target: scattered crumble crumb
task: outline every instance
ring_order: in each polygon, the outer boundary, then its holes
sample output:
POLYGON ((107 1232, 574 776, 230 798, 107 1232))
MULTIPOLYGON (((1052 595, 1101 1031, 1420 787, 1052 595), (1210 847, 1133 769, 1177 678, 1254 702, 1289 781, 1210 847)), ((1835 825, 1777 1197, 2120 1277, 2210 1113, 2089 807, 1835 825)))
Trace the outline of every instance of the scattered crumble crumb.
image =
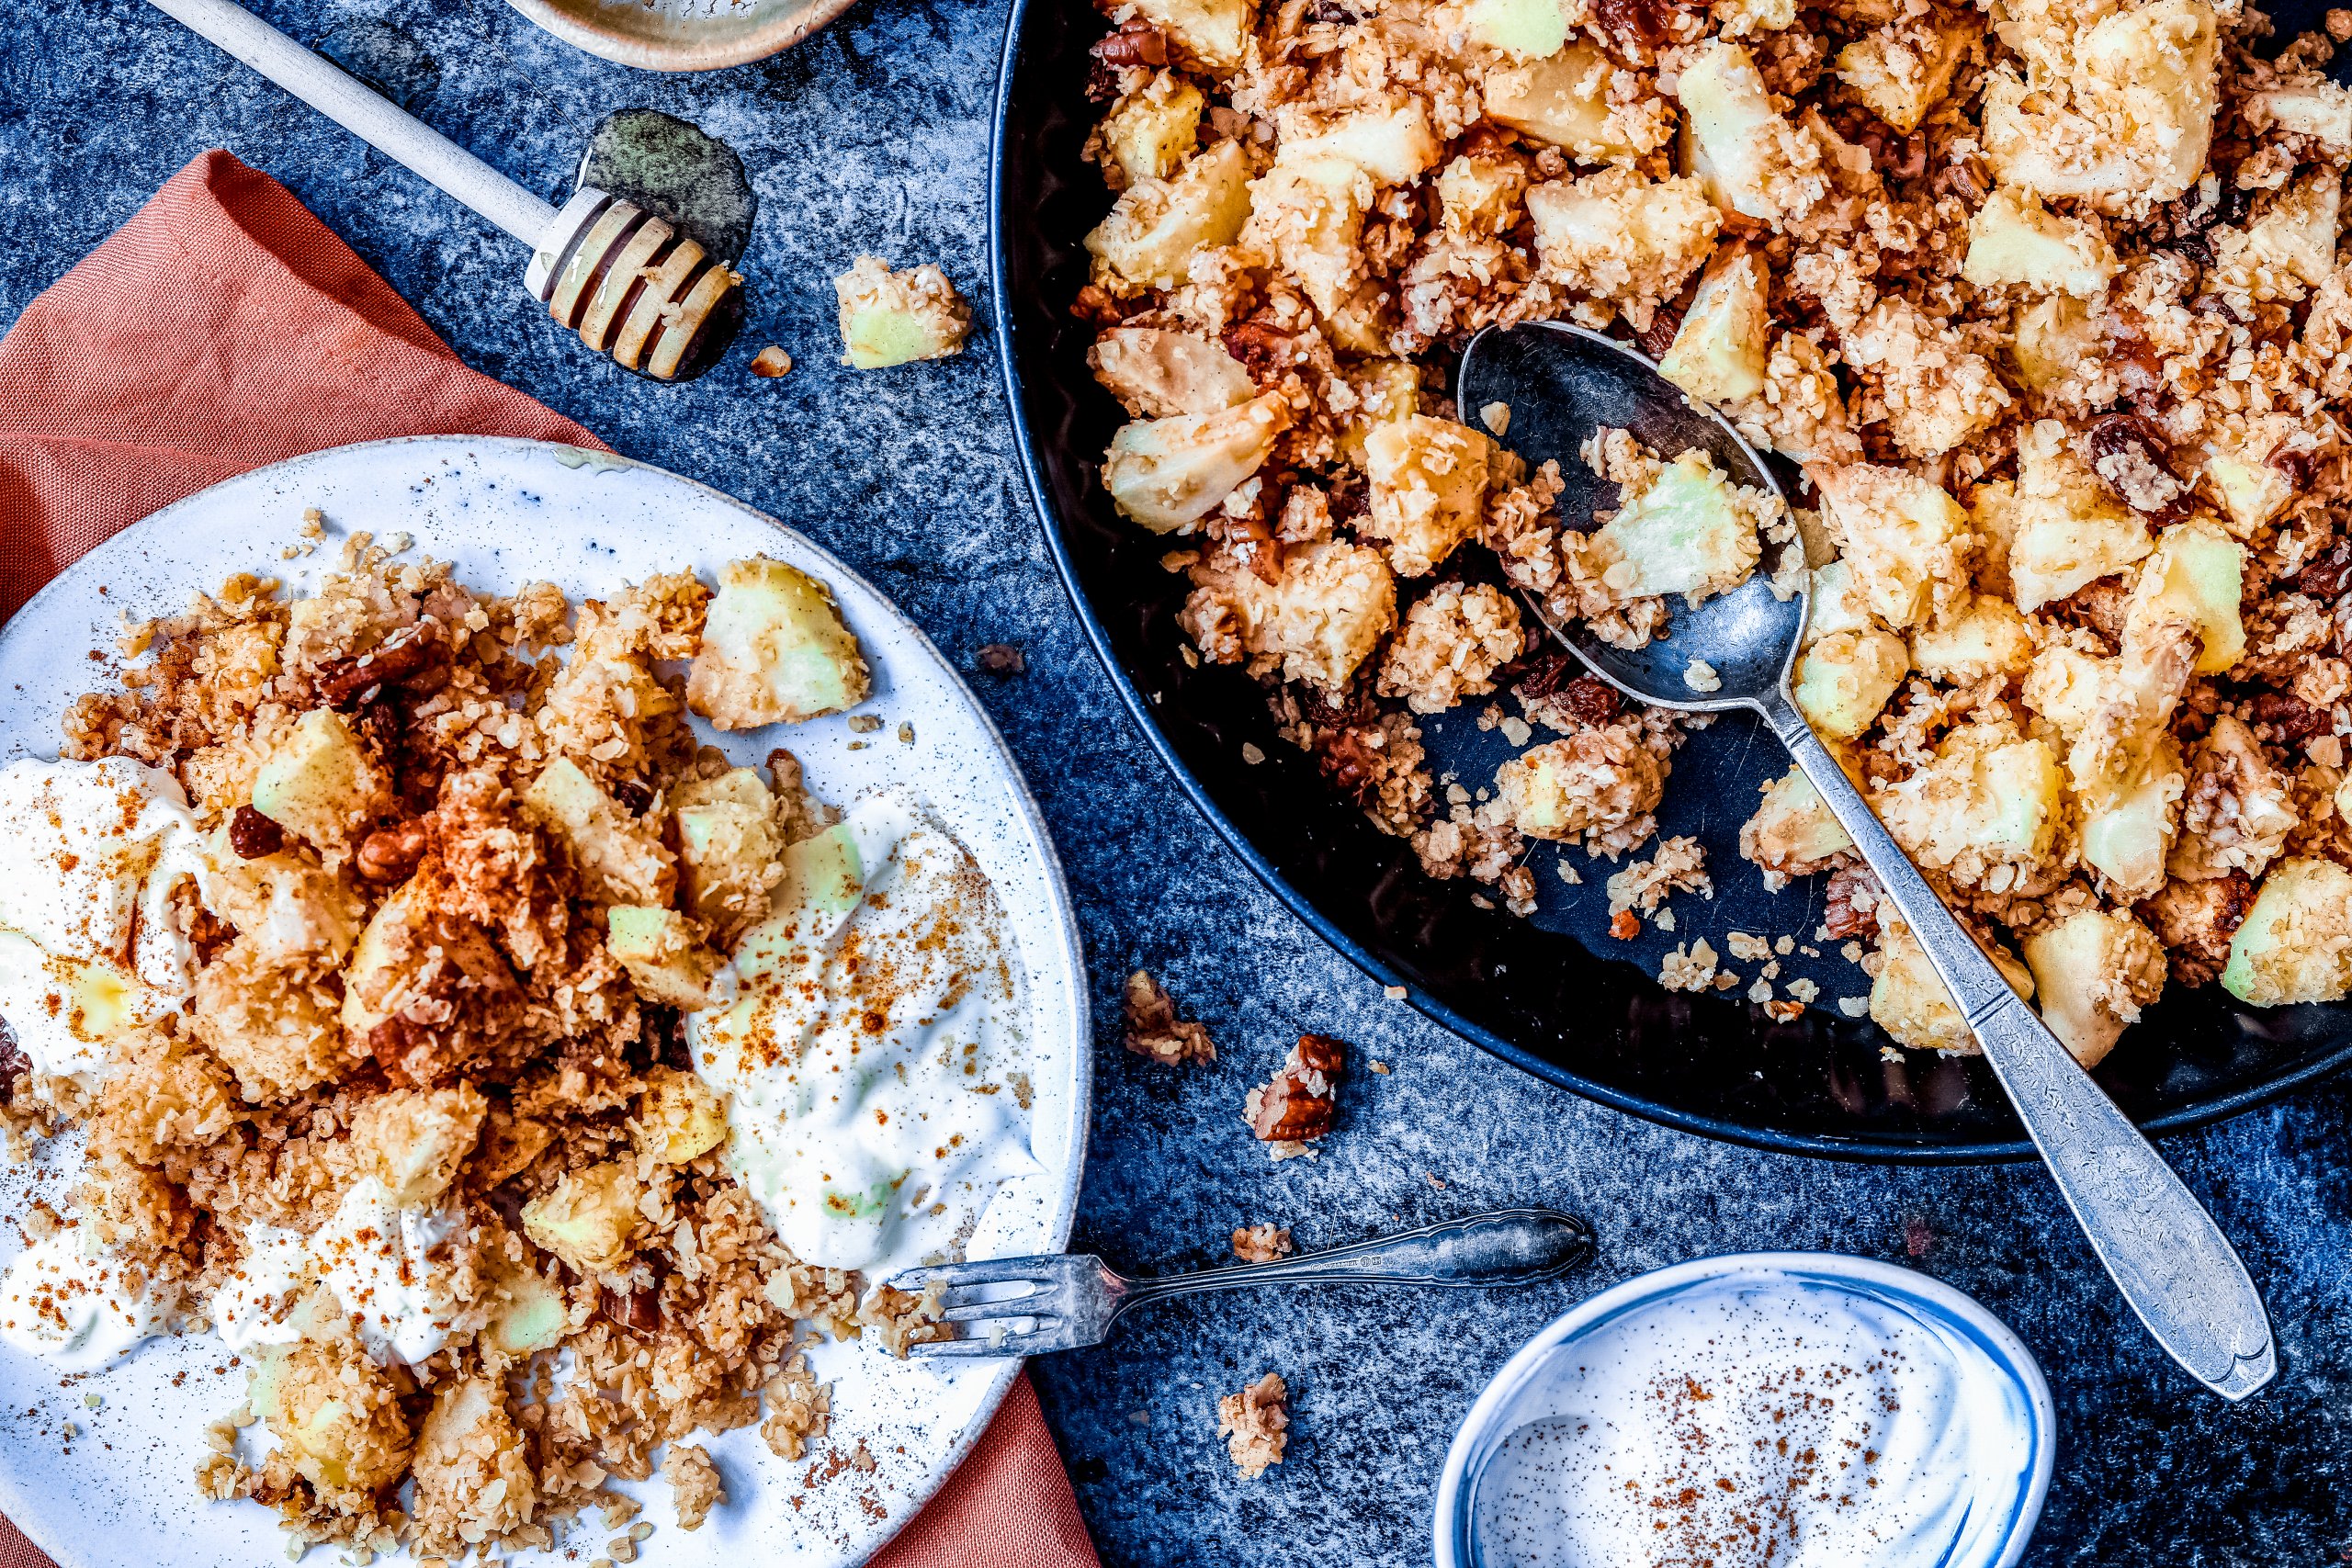
POLYGON ((1658 976, 1659 982, 1667 990, 1702 992, 1716 981, 1717 953, 1703 938, 1686 946, 1679 944, 1664 957, 1658 976))
POLYGON ((1384 1061, 1374 1059, 1367 1064, 1370 1071, 1377 1075, 1387 1076, 1393 1071, 1389 1065, 1384 1061))
POLYGON ((1403 986, 1385 986, 1383 993, 1389 1000, 1404 1000, 1408 997, 1408 988, 1403 986))
POLYGON ((881 730, 885 722, 879 716, 869 714, 854 714, 847 719, 848 728, 854 734, 869 734, 881 730))
POLYGON ((1020 647, 999 643, 985 645, 977 649, 975 657, 978 668, 984 672, 1002 679, 1025 673, 1025 654, 1020 647))
POLYGON ((1653 922, 1659 931, 1670 933, 1676 930, 1677 919, 1672 908, 1660 908, 1656 913, 1653 922))
POLYGON ((1170 995, 1148 972, 1137 969, 1126 982, 1124 1010, 1125 1021, 1125 1044, 1128 1051, 1170 1066, 1216 1061, 1216 1050, 1205 1026, 1196 1021, 1180 1021, 1170 995))
POLYGON ((1244 742, 1240 748, 1240 756, 1246 764, 1255 766, 1262 763, 1265 760, 1266 753, 1253 742, 1244 742))
POLYGON ((1820 994, 1818 984, 1809 978, 1800 976, 1787 982, 1785 988, 1789 996, 1802 1004, 1808 1004, 1817 999, 1820 994))
POLYGON ((1683 677, 1686 686, 1698 693, 1710 694, 1719 691, 1722 686, 1721 676, 1713 665, 1702 660, 1693 658, 1688 662, 1683 677))
POLYGON ((1258 1479, 1269 1466, 1282 1462, 1288 1437, 1287 1386, 1280 1374, 1270 1371, 1255 1383, 1218 1401, 1218 1435, 1227 1438, 1229 1456, 1245 1479, 1258 1479))
POLYGON ((1642 927, 1639 918, 1629 909, 1620 908, 1612 913, 1608 930, 1612 938, 1623 941, 1631 940, 1641 932, 1642 927))
POLYGON ((1868 997, 1840 997, 1838 1002, 1839 1010, 1849 1018, 1860 1019, 1867 1015, 1869 1009, 1868 997))
POLYGON ((1764 939, 1745 931, 1734 930, 1725 934, 1725 947, 1731 956, 1743 960, 1752 960, 1767 957, 1770 952, 1770 946, 1764 939))
POLYGON ((1506 401, 1495 400, 1481 406, 1479 412, 1482 421, 1498 440, 1506 437, 1511 416, 1511 408, 1506 401))
POLYGON ((674 1441, 668 1448, 662 1464, 662 1476, 672 1486, 678 1524, 686 1531, 699 1529, 714 1506, 727 1500, 722 1477, 704 1447, 674 1441))
POLYGON ((762 378, 778 378, 787 374, 793 367, 793 362, 789 355, 778 346, 772 344, 762 348, 752 361, 750 367, 753 375, 762 378))
POLYGON ((1791 953, 1794 946, 1793 938, 1784 934, 1777 938, 1773 944, 1773 951, 1778 954, 1785 956, 1791 953))
POLYGON ((915 730, 910 721, 902 721, 898 727, 895 733, 899 741, 903 744, 912 744, 915 739, 915 730))
POLYGON ((1713 899, 1712 878, 1704 872, 1705 850, 1694 837, 1684 835, 1663 840, 1650 859, 1634 861, 1608 878, 1607 890, 1612 914, 1630 909, 1645 914, 1653 912, 1674 891, 1692 891, 1713 899))
POLYGON ((1292 1232, 1288 1227, 1277 1227, 1270 1222, 1235 1230, 1230 1242, 1234 1255, 1243 1261, 1256 1263, 1271 1262, 1290 1255, 1294 1249, 1292 1232))

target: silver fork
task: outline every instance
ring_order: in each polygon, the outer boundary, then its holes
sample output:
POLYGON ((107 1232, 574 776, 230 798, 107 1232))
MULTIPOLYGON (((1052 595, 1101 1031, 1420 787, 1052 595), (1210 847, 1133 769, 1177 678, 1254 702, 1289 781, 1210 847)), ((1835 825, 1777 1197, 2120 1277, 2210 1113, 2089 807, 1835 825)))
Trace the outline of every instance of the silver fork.
POLYGON ((1495 1287, 1534 1283, 1558 1277, 1590 1258, 1596 1239, 1586 1223, 1555 1211, 1514 1207, 1425 1226, 1396 1235, 1267 1263, 1230 1265, 1182 1275, 1138 1280, 1121 1276, 1091 1254, 1012 1258, 907 1270, 890 1281, 899 1290, 919 1292, 935 1282, 944 1287, 943 1318, 961 1325, 992 1325, 974 1337, 915 1345, 916 1355, 941 1357, 1026 1356, 1099 1344, 1120 1315, 1142 1303, 1205 1291, 1278 1284, 1382 1283, 1454 1287, 1495 1287), (1029 1288, 1007 1295, 985 1295, 981 1292, 1016 1284, 1029 1288))

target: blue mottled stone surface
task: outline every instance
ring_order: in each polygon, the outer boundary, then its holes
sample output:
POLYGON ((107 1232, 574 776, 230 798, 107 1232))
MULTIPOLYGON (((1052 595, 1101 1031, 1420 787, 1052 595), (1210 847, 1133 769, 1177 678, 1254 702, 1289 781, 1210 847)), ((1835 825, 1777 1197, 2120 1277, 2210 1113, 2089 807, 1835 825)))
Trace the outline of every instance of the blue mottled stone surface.
POLYGON ((596 362, 520 296, 514 244, 136 0, 57 0, 0 16, 0 321, 15 314, 196 152, 220 144, 286 183, 392 283, 469 361, 584 423, 623 451, 732 491, 808 532, 899 599, 959 663, 991 641, 1026 649, 1026 676, 974 682, 1021 756, 1057 833, 1086 931, 1099 1017, 1114 1021, 1120 977, 1148 964, 1216 1035, 1219 1062, 1182 1073, 1129 1057, 1103 1032, 1092 1152, 1077 1242, 1126 1269, 1182 1269, 1218 1258, 1234 1226, 1272 1219, 1312 1247, 1499 1203, 1549 1201, 1589 1216, 1604 1236, 1600 1262, 1574 1281, 1511 1296, 1353 1292, 1179 1302, 1152 1311, 1110 1345, 1035 1368, 1102 1558, 1115 1568, 1426 1562, 1432 1485, 1455 1425, 1484 1382, 1520 1343, 1579 1295, 1646 1269, 1720 1249, 1832 1248, 1909 1262, 1979 1297, 2019 1331, 2048 1369, 2062 1418, 2058 1472, 2032 1563, 2210 1565, 2335 1562, 2352 1536, 2352 1312, 2347 1312, 2347 1089, 2328 1085, 2166 1147, 2242 1248, 2271 1304, 2288 1360, 2275 1389, 2238 1410, 2205 1397, 2141 1335, 2035 1169, 1894 1170, 1759 1155, 1653 1127, 1530 1080, 1388 1001, 1252 882, 1152 760, 1080 637, 1021 488, 989 342, 955 363, 860 375, 838 367, 830 277, 860 251, 941 263, 971 298, 984 299, 987 120, 1004 9, 987 0, 868 0, 801 47, 760 64, 690 78, 641 73, 578 54, 493 0, 271 0, 264 13, 305 39, 378 19, 405 29, 437 66, 417 111, 532 187, 560 194, 590 127, 613 108, 650 105, 696 121, 740 150, 763 205, 747 266, 757 289, 744 348, 779 343, 798 367, 774 383, 743 373, 744 354, 692 388, 657 389, 596 362), (1395 1071, 1354 1076, 1322 1158, 1272 1166, 1238 1123, 1240 1099, 1305 1029, 1340 1035, 1395 1071), (1290 1457, 1260 1482, 1239 1481, 1214 1436, 1214 1399, 1272 1368, 1296 1390, 1290 1457))

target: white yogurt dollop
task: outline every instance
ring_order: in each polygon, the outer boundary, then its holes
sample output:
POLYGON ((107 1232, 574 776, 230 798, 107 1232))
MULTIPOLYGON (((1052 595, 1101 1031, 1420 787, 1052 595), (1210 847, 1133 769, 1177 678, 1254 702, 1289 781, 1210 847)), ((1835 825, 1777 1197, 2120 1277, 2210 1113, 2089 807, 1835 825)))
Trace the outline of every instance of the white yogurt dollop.
POLYGON ((454 1270, 442 1249, 465 1224, 457 1208, 421 1210, 398 1208, 379 1180, 366 1177, 346 1192, 334 1214, 311 1235, 257 1223, 248 1226, 242 1259, 209 1302, 215 1330, 231 1349, 292 1341, 301 1337, 294 1309, 310 1285, 322 1282, 349 1316, 364 1348, 379 1364, 420 1362, 446 1347, 466 1305, 455 1294, 454 1270))
POLYGON ((1559 1348, 1552 1369, 1514 1403, 1515 1425, 1475 1477, 1472 1505, 1480 1562, 1489 1568, 1665 1568, 1704 1562, 1722 1568, 1917 1568, 1976 1561, 1964 1546, 1998 1527, 2002 1510, 2015 1500, 2030 1446, 2028 1412, 2011 1377, 1980 1347, 1892 1301, 1773 1276, 1733 1275, 1637 1306, 1559 1348))
POLYGON ((889 1272, 944 1250, 968 1228, 1003 1179, 1039 1168, 1029 1149, 1025 1043, 1015 1029, 1022 980, 989 882, 969 854, 910 793, 895 789, 864 799, 828 832, 792 846, 770 919, 743 936, 732 956, 739 987, 729 1005, 689 1017, 688 1040, 698 1071, 730 1096, 729 1161, 787 1247, 807 1263, 889 1272))
POLYGON ((125 759, 111 758, 94 762, 19 761, 0 770, 0 1014, 36 1074, 84 1074, 102 1066, 112 1034, 175 1010, 193 987, 193 957, 174 893, 182 884, 208 876, 201 839, 181 787, 168 773, 125 759))
POLYGON ((32 1245, 11 1263, 0 1283, 0 1337, 72 1373, 96 1372, 112 1365, 164 1329, 171 1303, 166 1293, 145 1280, 133 1282, 118 1261, 85 1246, 79 1228, 68 1226, 32 1245))

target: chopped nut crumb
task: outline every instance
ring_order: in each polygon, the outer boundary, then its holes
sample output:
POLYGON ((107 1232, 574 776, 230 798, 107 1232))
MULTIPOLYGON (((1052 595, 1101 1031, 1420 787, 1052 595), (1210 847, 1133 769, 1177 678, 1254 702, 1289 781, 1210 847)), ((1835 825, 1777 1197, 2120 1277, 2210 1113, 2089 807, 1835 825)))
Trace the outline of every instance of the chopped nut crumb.
POLYGON ((1216 1061, 1216 1052, 1206 1027, 1196 1021, 1179 1021, 1172 999, 1150 974, 1138 968, 1127 980, 1125 1001, 1125 1031, 1124 1043, 1128 1051, 1172 1066, 1216 1061))
POLYGON ((1236 1257, 1243 1261, 1257 1263, 1271 1262, 1290 1255, 1294 1249, 1292 1232, 1287 1228, 1265 1223, 1234 1231, 1231 1240, 1232 1249, 1236 1257))
POLYGON ((1279 1374, 1270 1371, 1255 1383, 1218 1401, 1218 1435, 1227 1438, 1229 1456, 1245 1479, 1258 1479, 1269 1466, 1283 1462, 1289 1423, 1287 1385, 1279 1374))

